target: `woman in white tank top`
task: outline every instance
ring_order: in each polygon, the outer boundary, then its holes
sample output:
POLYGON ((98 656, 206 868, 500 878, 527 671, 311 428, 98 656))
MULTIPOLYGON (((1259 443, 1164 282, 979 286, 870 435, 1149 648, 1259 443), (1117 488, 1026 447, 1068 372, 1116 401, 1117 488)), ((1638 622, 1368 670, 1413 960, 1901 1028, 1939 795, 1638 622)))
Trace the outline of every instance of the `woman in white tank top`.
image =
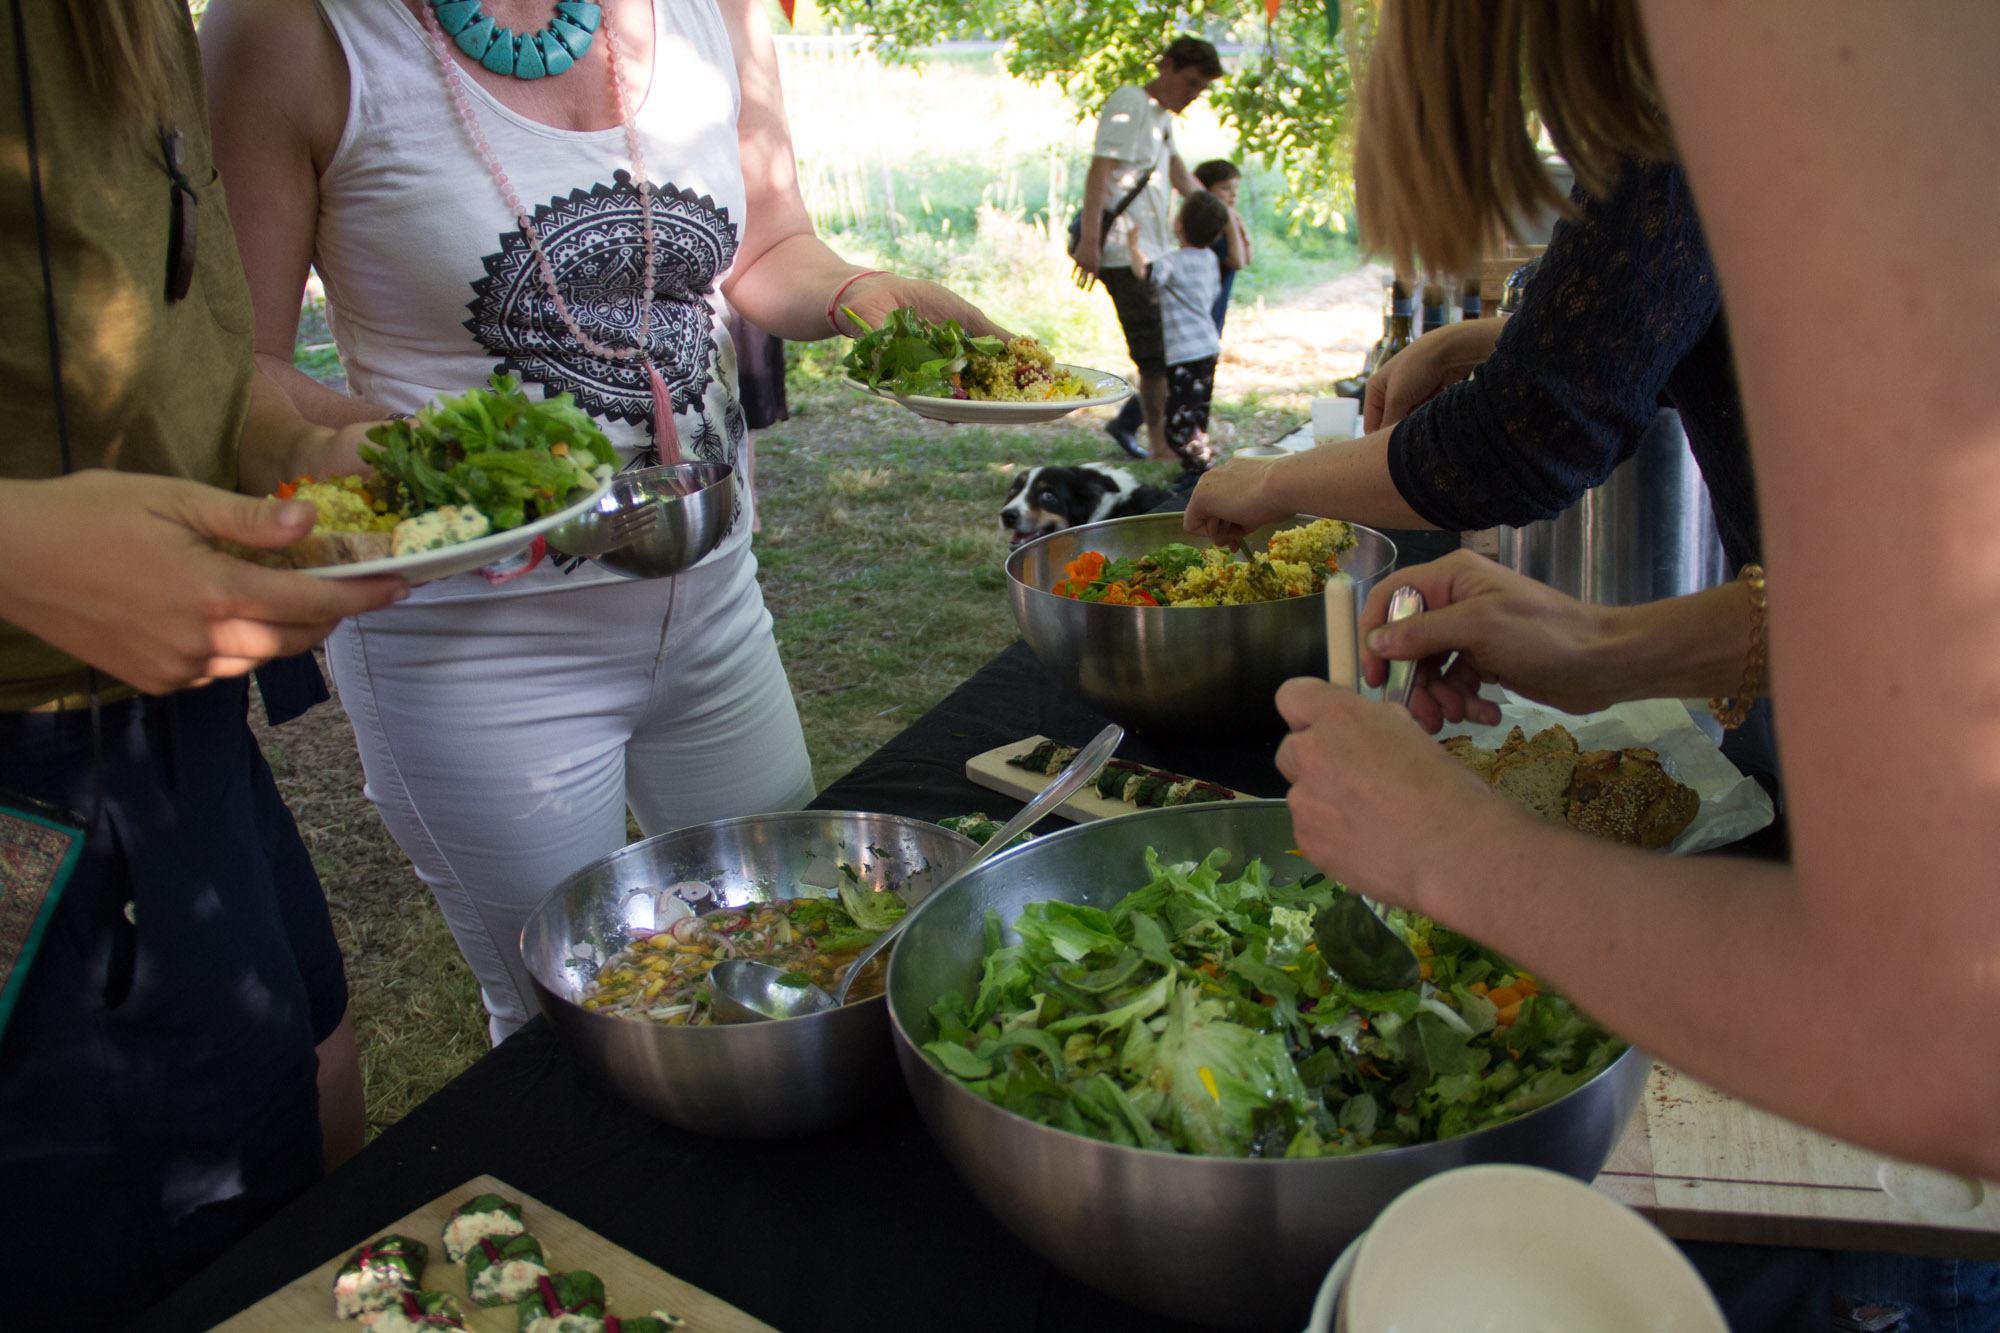
MULTIPOLYGON (((217 151, 256 304, 258 360, 308 417, 327 424, 376 420, 510 372, 546 393, 567 392, 606 429, 628 467, 652 464, 668 438, 688 457, 738 464, 747 436, 723 314, 725 297, 757 325, 799 342, 855 330, 840 306, 873 321, 900 305, 990 331, 990 320, 937 285, 858 270, 817 240, 799 194, 774 52, 759 0, 365 0, 211 0, 202 31, 217 151), (319 271, 352 397, 326 390, 290 365, 307 264, 319 271), (538 244, 553 270, 555 294, 534 255, 538 244), (648 238, 642 181, 653 190, 648 238)), ((437 899, 481 986, 496 1043, 528 1018, 535 999, 516 946, 525 915, 564 875, 623 844, 628 804, 645 832, 805 803, 814 792, 802 734, 755 577, 743 501, 729 535, 715 553, 678 578, 626 582, 589 563, 549 562, 497 585, 470 573, 427 584, 398 606, 345 624, 328 656, 360 744, 369 796, 437 899)))

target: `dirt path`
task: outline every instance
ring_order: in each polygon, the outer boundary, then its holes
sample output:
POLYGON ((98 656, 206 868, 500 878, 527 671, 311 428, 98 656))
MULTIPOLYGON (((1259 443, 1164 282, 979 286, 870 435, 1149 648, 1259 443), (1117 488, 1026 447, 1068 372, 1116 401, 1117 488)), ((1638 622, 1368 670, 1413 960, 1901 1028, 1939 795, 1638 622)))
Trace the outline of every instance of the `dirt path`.
POLYGON ((1291 392, 1357 373, 1368 348, 1381 334, 1381 288, 1389 270, 1370 264, 1274 304, 1232 308, 1226 326, 1216 388, 1218 398, 1238 397, 1248 392, 1291 392))

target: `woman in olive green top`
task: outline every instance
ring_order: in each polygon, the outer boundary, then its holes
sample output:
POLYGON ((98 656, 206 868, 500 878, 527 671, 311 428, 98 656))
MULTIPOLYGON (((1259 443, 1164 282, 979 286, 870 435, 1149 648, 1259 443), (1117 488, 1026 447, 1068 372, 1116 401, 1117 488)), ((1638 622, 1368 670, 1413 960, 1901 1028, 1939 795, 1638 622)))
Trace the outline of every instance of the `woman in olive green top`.
POLYGON ((64 5, 7 0, 0 27, 0 310, 0 697, 0 1253, 34 1256, 35 1282, 12 1284, 6 1326, 116 1328, 201 1266, 360 1142, 359 1084, 340 958, 312 865, 245 724, 246 672, 268 658, 306 650, 343 617, 395 601, 407 591, 396 578, 336 583, 256 567, 217 553, 213 540, 282 546, 310 530, 312 507, 251 498, 298 471, 352 470, 352 438, 307 425, 252 367, 250 303, 209 149, 191 22, 179 0, 64 5), (47 852, 65 839, 82 849, 72 865, 47 852))

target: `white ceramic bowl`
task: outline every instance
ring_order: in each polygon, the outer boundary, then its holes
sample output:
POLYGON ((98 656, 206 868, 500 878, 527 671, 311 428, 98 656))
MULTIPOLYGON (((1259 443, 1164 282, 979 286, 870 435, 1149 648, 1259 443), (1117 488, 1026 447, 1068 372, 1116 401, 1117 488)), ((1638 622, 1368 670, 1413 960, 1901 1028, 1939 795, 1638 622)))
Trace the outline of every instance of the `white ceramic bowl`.
POLYGON ((1666 1237, 1638 1214, 1570 1176, 1534 1167, 1497 1164, 1469 1166, 1441 1173, 1411 1188, 1385 1209, 1354 1245, 1343 1291, 1339 1272, 1330 1273, 1308 1333, 1601 1333, 1729 1333, 1721 1311, 1694 1267, 1666 1237))

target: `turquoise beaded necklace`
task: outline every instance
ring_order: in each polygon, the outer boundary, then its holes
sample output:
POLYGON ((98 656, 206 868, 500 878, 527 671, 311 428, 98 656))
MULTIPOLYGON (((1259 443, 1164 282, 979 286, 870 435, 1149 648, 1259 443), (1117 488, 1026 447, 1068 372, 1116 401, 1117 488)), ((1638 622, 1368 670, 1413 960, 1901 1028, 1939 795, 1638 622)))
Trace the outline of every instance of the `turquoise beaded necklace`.
POLYGON ((518 33, 499 25, 483 11, 481 0, 428 0, 441 27, 467 55, 495 73, 526 80, 559 75, 585 56, 601 21, 601 5, 583 0, 557 0, 553 20, 539 31, 518 33))

